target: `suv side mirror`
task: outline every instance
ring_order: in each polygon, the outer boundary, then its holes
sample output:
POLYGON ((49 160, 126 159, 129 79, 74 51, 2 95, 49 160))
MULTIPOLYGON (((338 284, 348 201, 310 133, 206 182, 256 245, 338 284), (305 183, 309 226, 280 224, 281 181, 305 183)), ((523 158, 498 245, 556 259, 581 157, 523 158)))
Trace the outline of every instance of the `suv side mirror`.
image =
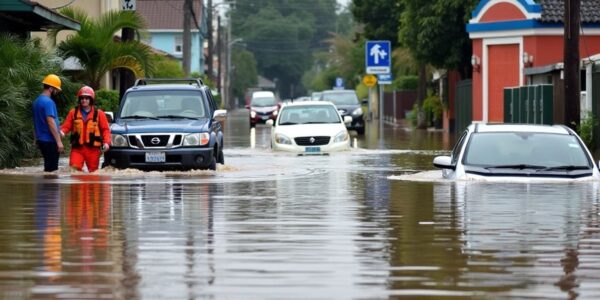
POLYGON ((217 121, 224 121, 227 117, 227 110, 216 110, 213 115, 213 119, 215 119, 217 121))
POLYGON ((364 104, 368 104, 368 99, 364 98, 366 99, 362 99, 361 103, 364 104))
POLYGON ((114 116, 113 112, 105 112, 105 114, 109 123, 113 123, 114 121, 114 116))
POLYGON ((267 120, 265 123, 266 125, 271 127, 274 126, 275 126, 275 122, 271 119, 267 120))

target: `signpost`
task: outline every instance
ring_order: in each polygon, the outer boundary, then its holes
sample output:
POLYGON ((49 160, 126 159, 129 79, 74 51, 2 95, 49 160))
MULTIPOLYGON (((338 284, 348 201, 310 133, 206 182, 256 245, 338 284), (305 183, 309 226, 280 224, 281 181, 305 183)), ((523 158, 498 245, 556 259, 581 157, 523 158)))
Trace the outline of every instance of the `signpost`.
POLYGON ((365 56, 366 74, 386 74, 391 73, 391 45, 390 41, 367 41, 365 48, 365 56))

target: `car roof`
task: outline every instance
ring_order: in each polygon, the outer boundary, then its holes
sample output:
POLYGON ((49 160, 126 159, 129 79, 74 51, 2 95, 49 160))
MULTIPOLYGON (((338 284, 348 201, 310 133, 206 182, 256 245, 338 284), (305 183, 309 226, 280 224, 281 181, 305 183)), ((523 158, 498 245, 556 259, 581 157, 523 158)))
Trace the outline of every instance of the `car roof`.
POLYGON ((326 106, 326 105, 335 106, 334 104, 328 101, 320 101, 310 100, 310 101, 290 102, 284 104, 284 107, 288 107, 307 106, 313 106, 317 105, 326 106))
POLYGON ((146 91, 167 90, 201 90, 204 86, 198 87, 200 86, 188 84, 152 84, 150 85, 141 85, 135 86, 130 88, 129 91, 146 91))
POLYGON ((471 125, 471 131, 480 132, 526 132, 545 133, 562 134, 569 135, 572 133, 565 126, 561 125, 549 125, 527 124, 490 124, 476 123, 471 125))
POLYGON ((355 90, 347 89, 340 89, 338 90, 326 90, 321 93, 325 93, 328 94, 331 93, 355 93, 355 90))

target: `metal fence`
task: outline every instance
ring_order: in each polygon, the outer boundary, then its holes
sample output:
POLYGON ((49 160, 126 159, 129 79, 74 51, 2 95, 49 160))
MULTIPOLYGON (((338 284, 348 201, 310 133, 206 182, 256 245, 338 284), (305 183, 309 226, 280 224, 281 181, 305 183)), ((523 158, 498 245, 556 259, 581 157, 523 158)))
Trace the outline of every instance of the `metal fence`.
POLYGON ((554 114, 553 99, 553 85, 532 85, 509 88, 504 88, 504 123, 544 124, 552 125, 554 122, 553 112, 554 114))
POLYGON ((455 124, 455 132, 460 133, 471 124, 472 120, 472 80, 468 79, 469 80, 458 81, 456 88, 455 111, 456 115, 455 124))

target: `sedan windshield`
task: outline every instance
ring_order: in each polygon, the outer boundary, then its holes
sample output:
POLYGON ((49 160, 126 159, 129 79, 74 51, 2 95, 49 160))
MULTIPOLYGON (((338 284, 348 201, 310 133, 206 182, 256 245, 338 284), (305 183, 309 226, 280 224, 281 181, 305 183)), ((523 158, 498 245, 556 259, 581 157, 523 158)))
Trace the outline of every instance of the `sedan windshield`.
POLYGON ((126 95, 120 115, 122 119, 129 119, 146 117, 149 118, 189 118, 193 119, 200 118, 207 118, 209 115, 209 111, 205 105, 201 93, 194 91, 183 91, 161 90, 159 91, 147 91, 131 92, 126 95))
POLYGON ((335 104, 336 105, 359 105, 358 98, 354 92, 349 92, 351 93, 323 93, 322 96, 322 100, 329 101, 335 104))
POLYGON ((271 97, 259 97, 257 98, 253 98, 251 102, 251 106, 264 107, 277 105, 276 100, 275 98, 271 97))
POLYGON ((542 169, 547 168, 575 169, 590 168, 590 162, 584 150, 575 136, 559 134, 520 132, 498 132, 488 133, 473 133, 467 146, 464 161, 464 165, 480 166, 488 168, 542 169))
POLYGON ((333 105, 311 105, 309 106, 300 106, 286 107, 282 109, 279 121, 279 125, 287 125, 310 124, 317 124, 340 123, 341 120, 337 111, 333 105))

